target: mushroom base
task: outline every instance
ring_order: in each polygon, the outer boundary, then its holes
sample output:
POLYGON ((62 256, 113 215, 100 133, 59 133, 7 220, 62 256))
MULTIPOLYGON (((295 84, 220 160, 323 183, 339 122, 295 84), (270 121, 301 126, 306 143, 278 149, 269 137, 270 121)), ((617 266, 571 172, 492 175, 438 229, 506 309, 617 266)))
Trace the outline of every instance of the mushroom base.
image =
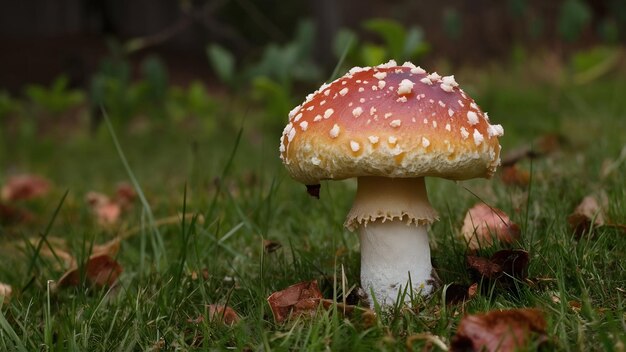
POLYGON ((397 302, 406 289, 407 295, 403 298, 405 302, 410 299, 409 292, 425 296, 431 293, 433 289, 433 281, 431 277, 432 268, 428 238, 426 225, 407 225, 406 221, 397 220, 385 221, 377 220, 359 228, 361 255, 361 284, 370 299, 370 307, 374 304, 372 293, 380 306, 389 306, 397 302), (411 289, 406 288, 410 281, 411 289))

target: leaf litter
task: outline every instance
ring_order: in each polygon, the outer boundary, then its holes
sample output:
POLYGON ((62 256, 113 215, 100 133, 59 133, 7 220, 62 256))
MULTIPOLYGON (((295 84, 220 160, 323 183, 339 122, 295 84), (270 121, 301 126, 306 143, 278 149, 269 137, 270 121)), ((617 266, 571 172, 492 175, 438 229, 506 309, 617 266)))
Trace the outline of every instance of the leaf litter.
POLYGON ((461 321, 456 333, 451 342, 451 351, 513 351, 528 348, 533 340, 540 344, 548 340, 546 332, 547 324, 543 314, 540 310, 531 308, 490 311, 486 313, 465 316, 461 321))
POLYGON ((42 176, 31 174, 22 174, 9 177, 7 181, 3 186, 0 192, 0 199, 5 202, 12 202, 22 200, 26 200, 41 197, 47 194, 51 188, 51 182, 42 176))
POLYGON ((529 261, 529 255, 527 251, 518 249, 502 250, 495 253, 489 258, 486 258, 472 255, 466 256, 468 268, 473 279, 477 282, 484 280, 497 283, 505 288, 514 288, 517 282, 525 282, 527 277, 527 272, 529 261))
POLYGON ((600 193, 588 195, 579 203, 572 213, 568 216, 567 220, 575 235, 580 236, 585 232, 589 232, 592 228, 605 227, 611 227, 619 229, 626 232, 626 225, 614 223, 610 221, 607 215, 607 211, 609 203, 606 193, 600 191, 600 193))
POLYGON ((360 322, 367 328, 374 326, 376 319, 376 315, 373 310, 355 305, 344 303, 331 299, 325 299, 319 289, 317 280, 311 280, 292 285, 282 290, 272 293, 267 299, 273 314, 274 318, 277 323, 282 323, 290 319, 304 316, 307 317, 312 317, 320 307, 329 310, 336 308, 337 312, 346 317, 358 317, 360 322))
POLYGON ((506 213, 501 210, 482 203, 478 203, 468 210, 465 216, 461 232, 469 248, 474 250, 492 246, 495 239, 502 243, 510 244, 520 239, 521 233, 520 227, 512 221, 506 213))
MULTIPOLYGON (((232 325, 237 323, 241 319, 235 310, 229 306, 222 305, 216 304, 207 305, 208 311, 208 316, 210 321, 218 321, 223 323, 227 325, 232 325)), ((204 321, 204 316, 200 316, 197 318, 188 320, 189 323, 199 324, 204 321)))
POLYGON ((282 323, 290 317, 294 317, 302 315, 312 316, 318 307, 323 296, 318 286, 317 280, 312 280, 298 283, 290 286, 280 291, 272 293, 267 299, 272 311, 274 318, 277 323, 282 323))

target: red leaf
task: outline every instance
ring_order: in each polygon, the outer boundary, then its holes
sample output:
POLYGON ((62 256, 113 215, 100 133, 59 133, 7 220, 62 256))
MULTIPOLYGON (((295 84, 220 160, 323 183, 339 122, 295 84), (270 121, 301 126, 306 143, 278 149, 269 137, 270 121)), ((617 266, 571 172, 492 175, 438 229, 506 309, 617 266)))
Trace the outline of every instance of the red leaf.
POLYGON ((499 209, 491 207, 483 203, 479 203, 467 211, 461 231, 470 249, 477 249, 493 245, 494 238, 504 243, 512 243, 520 239, 520 229, 518 225, 512 222, 506 213, 499 209))
POLYGON ((10 177, 7 182, 2 188, 1 195, 2 200, 7 201, 12 201, 30 199, 45 195, 49 192, 51 186, 49 181, 41 176, 25 174, 10 177))
MULTIPOLYGON (((97 254, 91 256, 83 268, 86 282, 95 287, 112 286, 117 280, 123 269, 120 264, 107 254, 97 254)), ((57 287, 76 286, 80 285, 81 273, 80 268, 74 267, 65 273, 57 282, 57 287)))
POLYGON ((538 334, 540 342, 547 340, 545 329, 547 325, 542 312, 536 309, 514 309, 502 311, 494 311, 481 314, 465 316, 461 321, 456 334, 452 340, 451 351, 515 351, 528 346, 533 334, 538 334))
POLYGON ((317 280, 303 282, 287 287, 286 289, 272 293, 267 299, 270 306, 276 322, 281 323, 287 319, 290 315, 295 316, 303 314, 313 314, 323 297, 318 287, 317 280))

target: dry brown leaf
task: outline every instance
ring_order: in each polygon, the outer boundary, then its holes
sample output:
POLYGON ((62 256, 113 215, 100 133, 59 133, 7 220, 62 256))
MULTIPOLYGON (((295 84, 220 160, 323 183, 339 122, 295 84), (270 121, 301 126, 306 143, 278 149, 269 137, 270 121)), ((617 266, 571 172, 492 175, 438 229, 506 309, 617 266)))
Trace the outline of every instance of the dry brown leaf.
POLYGON ((0 224, 7 225, 11 225, 24 223, 32 221, 34 218, 33 214, 23 209, 18 208, 11 206, 7 204, 0 203, 0 224))
POLYGON ((66 269, 76 264, 74 258, 68 251, 68 247, 66 241, 61 238, 47 235, 45 243, 41 243, 42 239, 41 237, 32 238, 28 239, 29 245, 23 242, 20 242, 16 245, 23 250, 27 248, 39 248, 38 255, 43 258, 49 259, 57 269, 66 269))
POLYGON ((519 240, 521 232, 519 226, 511 221, 507 214, 499 209, 491 207, 483 203, 479 203, 467 211, 461 231, 470 249, 477 249, 491 246, 495 237, 502 243, 512 243, 519 240))
MULTIPOLYGON (((240 318, 234 309, 228 306, 212 304, 205 306, 208 308, 209 318, 212 321, 220 321, 228 325, 232 325, 239 322, 240 318)), ((197 324, 201 324, 205 319, 203 315, 201 315, 195 318, 191 318, 187 319, 187 323, 197 324)))
POLYGON ((12 288, 10 285, 0 282, 0 297, 3 297, 3 299, 0 303, 0 304, 4 303, 8 303, 11 297, 12 293, 12 288))
POLYGON ((626 161, 626 144, 622 149, 617 159, 613 160, 609 159, 605 159, 603 163, 602 163, 600 175, 602 179, 606 178, 620 168, 622 164, 626 161))
POLYGON ((516 280, 523 281, 527 278, 527 269, 529 262, 529 257, 528 252, 521 250, 502 250, 493 254, 490 259, 476 256, 467 256, 467 263, 473 277, 477 282, 484 279, 491 280, 495 280, 501 284, 513 286, 516 280))
POLYGON ((272 311, 274 318, 277 323, 281 323, 291 316, 298 316, 304 314, 312 315, 316 310, 320 302, 323 297, 320 291, 316 280, 312 280, 295 284, 283 290, 272 293, 267 299, 272 311))
POLYGON ((605 193, 601 193, 598 195, 589 195, 583 198, 580 204, 575 209, 572 214, 569 215, 567 220, 571 228, 579 235, 588 230, 593 226, 596 227, 604 226, 606 223, 606 219, 605 210, 608 206, 608 199, 605 193))
POLYGON ((519 168, 514 163, 514 165, 503 167, 501 171, 501 178, 504 184, 523 187, 528 185, 530 181, 530 175, 529 171, 519 168))
MULTIPOLYGON (((41 244, 38 256, 46 258, 55 262, 61 261, 63 265, 63 269, 74 267, 76 267, 76 261, 73 255, 69 253, 69 247, 66 241, 62 238, 51 236, 46 237, 46 243, 41 244)), ((91 250, 91 256, 103 254, 107 254, 112 257, 115 257, 119 251, 121 244, 121 239, 117 237, 103 244, 94 244, 91 250)), ((36 248, 40 246, 41 238, 31 238, 29 241, 32 247, 36 248)), ((23 244, 19 244, 19 248, 25 248, 23 244)))
POLYGON ((111 257, 115 257, 119 251, 121 244, 121 238, 117 237, 103 244, 99 245, 93 245, 91 256, 102 254, 107 254, 111 257))
MULTIPOLYGON (((209 272, 207 268, 203 268, 201 271, 201 274, 204 280, 208 280, 209 278, 209 272)), ((196 280, 199 278, 198 272, 194 270, 194 271, 191 272, 191 279, 195 281, 196 280)))
POLYGON ((115 202, 120 205, 124 209, 131 205, 135 200, 137 196, 134 188, 129 184, 124 182, 117 185, 116 191, 115 202))
POLYGON ((239 322, 240 318, 233 308, 227 306, 211 304, 208 305, 209 311, 209 319, 213 321, 221 321, 227 325, 232 325, 239 322))
POLYGON ((2 188, 1 193, 1 199, 4 201, 13 201, 30 199, 42 196, 48 193, 51 187, 50 181, 38 175, 24 174, 10 177, 2 188))
POLYGON ((546 331, 547 325, 542 312, 537 309, 512 309, 501 311, 493 311, 482 314, 470 315, 464 317, 461 321, 451 344, 451 351, 515 351, 527 347, 533 339, 533 334, 538 334, 538 343, 547 340, 546 331))
POLYGON ((582 303, 579 301, 572 300, 568 301, 568 304, 571 309, 576 312, 580 312, 580 311, 582 307, 582 303))
POLYGON ((475 296, 477 292, 478 284, 474 283, 470 285, 466 285, 453 283, 448 286, 446 290, 446 304, 451 305, 465 302, 471 299, 475 296))
POLYGON ((264 249, 266 253, 271 253, 276 251, 282 247, 282 245, 280 242, 271 240, 263 240, 264 249))
MULTIPOLYGON (((89 257, 86 264, 82 269, 84 272, 86 282, 93 286, 98 288, 106 286, 112 286, 117 280, 123 269, 121 265, 110 256, 107 254, 97 254, 89 257)), ((57 282, 56 287, 78 286, 80 284, 81 274, 81 269, 77 267, 74 267, 66 272, 57 282)))

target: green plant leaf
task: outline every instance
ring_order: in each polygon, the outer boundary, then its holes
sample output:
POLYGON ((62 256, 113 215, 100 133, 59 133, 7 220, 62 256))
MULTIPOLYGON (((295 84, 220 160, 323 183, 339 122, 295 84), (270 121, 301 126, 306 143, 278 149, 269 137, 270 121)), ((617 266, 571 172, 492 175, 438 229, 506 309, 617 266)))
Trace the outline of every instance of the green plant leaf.
POLYGON ((400 58, 404 51, 404 45, 406 37, 406 32, 402 25, 395 21, 387 19, 372 19, 365 22, 363 26, 367 29, 379 35, 384 41, 385 46, 387 47, 392 57, 396 58, 400 58))
POLYGON ((361 59, 364 65, 369 66, 375 66, 385 61, 388 56, 387 50, 383 46, 367 43, 361 47, 360 53, 361 59))
POLYGON ((214 70, 222 82, 229 84, 232 84, 234 80, 235 62, 234 55, 224 48, 216 44, 211 44, 207 49, 207 54, 211 64, 214 70))
POLYGON ((566 40, 572 42, 578 39, 584 28, 586 26, 590 23, 592 16, 588 5, 580 0, 566 0, 561 6, 558 22, 558 30, 561 36, 566 40))
POLYGON ((423 33, 421 29, 417 27, 411 27, 407 33, 406 38, 404 44, 404 49, 402 55, 397 58, 400 60, 411 60, 419 56, 425 54, 429 50, 429 46, 424 42, 423 37, 423 33))
POLYGON ((254 99, 260 102, 264 105, 264 109, 268 115, 268 121, 277 125, 284 125, 284 122, 288 113, 292 107, 292 103, 290 97, 290 90, 284 85, 276 82, 265 76, 261 76, 254 79, 252 83, 253 93, 252 95, 254 99))

